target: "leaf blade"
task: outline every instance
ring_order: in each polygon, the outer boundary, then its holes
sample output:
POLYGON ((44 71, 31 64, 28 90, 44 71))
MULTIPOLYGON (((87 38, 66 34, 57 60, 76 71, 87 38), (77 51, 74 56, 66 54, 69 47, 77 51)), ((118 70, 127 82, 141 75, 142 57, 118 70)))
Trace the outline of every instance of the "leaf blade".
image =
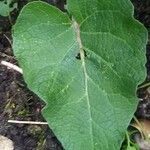
POLYGON ((123 16, 116 13, 112 15, 108 12, 97 12, 89 17, 80 24, 80 30, 77 23, 75 27, 69 17, 53 7, 40 2, 35 2, 27 5, 22 11, 14 30, 14 51, 24 71, 24 77, 30 89, 33 91, 47 103, 47 105, 43 111, 43 114, 51 127, 66 149, 84 149, 88 150, 95 149, 110 149, 115 150, 120 148, 122 141, 124 137, 124 133, 136 108, 137 102, 135 96, 135 89, 138 82, 142 80, 145 75, 146 74, 142 72, 145 61, 144 53, 140 50, 145 48, 146 38, 145 29, 134 20, 132 18, 123 16), (77 60, 75 57, 80 51, 81 60, 77 60), (101 22, 97 21, 100 18, 103 18, 104 25, 102 27, 101 22), (128 23, 132 24, 133 31, 128 29, 128 23), (130 40, 134 43, 134 47, 130 49, 131 45, 130 40), (140 78, 137 74, 135 69, 139 70, 140 78), (120 59, 125 59, 120 66, 120 59), (130 33, 132 36, 126 36, 125 33, 130 33), (135 60, 136 64, 137 65, 131 66, 135 60), (113 22, 112 26, 108 26, 110 22, 113 22), (140 31, 140 38, 136 31, 140 31), (29 21, 25 27, 24 25, 27 20, 29 21), (138 61, 137 57, 142 59, 142 61, 138 61), (121 30, 122 24, 124 27, 122 32, 121 30), (132 40, 133 36, 136 36, 135 40, 132 40), (104 20, 107 15, 108 21, 104 20), (84 49, 87 53, 85 58, 84 49), (121 23, 117 23, 119 19, 121 23), (105 32, 101 32, 102 28, 105 32), (139 48, 138 52, 135 48, 139 48), (117 53, 116 57, 113 53, 117 53), (114 29, 117 27, 118 31, 114 29), (127 21, 126 25, 123 24, 127 21), (134 29, 135 25, 137 29, 134 29))

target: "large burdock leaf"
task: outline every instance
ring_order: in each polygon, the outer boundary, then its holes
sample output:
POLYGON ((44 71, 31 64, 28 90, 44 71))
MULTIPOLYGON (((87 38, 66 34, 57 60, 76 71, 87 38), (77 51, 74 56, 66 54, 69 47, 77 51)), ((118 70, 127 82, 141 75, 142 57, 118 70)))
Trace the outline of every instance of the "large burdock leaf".
POLYGON ((14 52, 23 70, 25 79, 29 88, 47 103, 45 108, 43 114, 48 123, 66 150, 119 150, 125 134, 126 129, 132 117, 138 102, 135 92, 138 83, 142 81, 145 77, 145 71, 144 67, 145 61, 145 48, 147 37, 147 33, 144 27, 133 18, 133 9, 131 3, 127 0, 92 0, 68 0, 68 9, 69 15, 60 11, 56 8, 47 4, 40 2, 34 2, 25 6, 20 15, 14 28, 13 38, 14 42, 13 44, 14 52))

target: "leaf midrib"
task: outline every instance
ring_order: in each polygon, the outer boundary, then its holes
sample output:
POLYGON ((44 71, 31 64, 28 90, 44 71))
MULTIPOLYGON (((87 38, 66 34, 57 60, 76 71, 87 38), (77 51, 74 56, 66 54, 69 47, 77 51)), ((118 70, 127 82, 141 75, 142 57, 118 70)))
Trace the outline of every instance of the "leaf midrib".
POLYGON ((90 137, 91 141, 92 149, 94 149, 93 132, 92 117, 90 102, 88 91, 88 80, 89 76, 88 76, 86 67, 85 62, 85 56, 83 48, 81 39, 80 34, 80 27, 78 23, 73 19, 73 25, 75 29, 77 41, 79 45, 79 50, 82 63, 83 70, 85 79, 84 81, 85 83, 85 94, 87 102, 88 109, 89 115, 90 120, 89 118, 90 126, 90 137))

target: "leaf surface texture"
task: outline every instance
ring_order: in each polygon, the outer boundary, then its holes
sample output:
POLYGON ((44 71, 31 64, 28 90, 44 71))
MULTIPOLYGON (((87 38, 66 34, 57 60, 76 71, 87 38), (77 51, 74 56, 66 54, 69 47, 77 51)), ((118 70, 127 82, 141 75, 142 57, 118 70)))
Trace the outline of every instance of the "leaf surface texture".
POLYGON ((147 33, 144 27, 133 18, 133 8, 131 4, 128 0, 93 0, 92 5, 90 0, 68 0, 67 5, 71 20, 68 14, 62 12, 56 8, 42 2, 32 2, 25 6, 20 15, 14 28, 13 38, 14 42, 13 44, 14 52, 23 70, 25 79, 30 89, 46 102, 46 106, 42 112, 49 125, 63 145, 66 150, 119 150, 125 135, 125 131, 136 109, 138 101, 136 97, 136 86, 145 79, 145 48, 147 40, 147 33))

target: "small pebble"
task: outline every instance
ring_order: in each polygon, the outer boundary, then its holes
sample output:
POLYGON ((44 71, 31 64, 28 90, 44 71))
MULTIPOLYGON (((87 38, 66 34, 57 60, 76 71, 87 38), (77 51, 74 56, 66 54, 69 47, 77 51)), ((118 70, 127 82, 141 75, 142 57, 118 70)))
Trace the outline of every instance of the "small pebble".
POLYGON ((0 150, 14 150, 14 145, 12 141, 13 140, 8 139, 8 138, 1 135, 0 136, 0 150))

